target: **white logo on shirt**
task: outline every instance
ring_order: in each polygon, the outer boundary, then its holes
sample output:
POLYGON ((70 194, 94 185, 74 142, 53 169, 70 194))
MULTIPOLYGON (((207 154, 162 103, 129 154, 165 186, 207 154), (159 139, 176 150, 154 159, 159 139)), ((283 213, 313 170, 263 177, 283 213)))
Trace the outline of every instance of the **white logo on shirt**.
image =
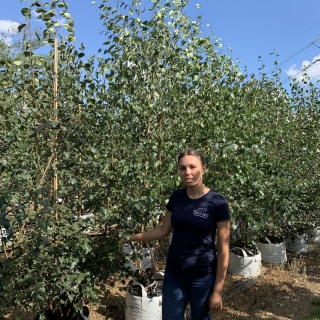
POLYGON ((193 212, 193 215, 203 218, 207 219, 209 215, 210 214, 205 213, 207 212, 207 208, 197 208, 199 209, 195 209, 193 212))

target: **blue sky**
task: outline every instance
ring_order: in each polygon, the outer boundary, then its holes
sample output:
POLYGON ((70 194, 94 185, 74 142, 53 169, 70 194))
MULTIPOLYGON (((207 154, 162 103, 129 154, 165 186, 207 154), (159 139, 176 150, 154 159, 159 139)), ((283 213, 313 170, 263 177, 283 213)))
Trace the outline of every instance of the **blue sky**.
MULTIPOLYGON (((242 61, 240 65, 243 69, 246 65, 249 74, 255 73, 258 77, 262 63, 257 57, 261 56, 266 72, 270 73, 274 68, 275 55, 269 55, 274 51, 278 56, 278 61, 282 70, 282 80, 285 81, 289 75, 301 78, 299 71, 305 66, 320 58, 320 0, 190 0, 187 9, 187 15, 194 18, 200 13, 203 18, 202 28, 205 34, 208 33, 208 24, 217 38, 221 38, 224 53, 231 55, 234 60, 238 58, 242 61), (196 9, 196 4, 201 5, 200 9, 196 9), (232 53, 227 52, 231 47, 232 53), (319 40, 312 44, 318 37, 319 40)), ((77 40, 85 44, 87 53, 95 54, 105 40, 100 33, 103 29, 102 23, 99 17, 99 7, 100 0, 96 0, 96 4, 92 5, 92 0, 65 0, 69 5, 69 11, 75 21, 75 25, 77 40)), ((0 33, 8 31, 8 26, 12 29, 22 22, 21 8, 25 7, 33 1, 5 0, 0 0, 0 33)), ((309 75, 315 79, 320 79, 320 60, 307 70, 309 75)), ((10 37, 4 39, 9 43, 15 40, 14 32, 10 37)), ((33 17, 33 26, 37 27, 42 24, 33 17)), ((144 3, 149 3, 149 0, 140 0, 144 3)), ((123 0, 130 4, 132 0, 123 0)))

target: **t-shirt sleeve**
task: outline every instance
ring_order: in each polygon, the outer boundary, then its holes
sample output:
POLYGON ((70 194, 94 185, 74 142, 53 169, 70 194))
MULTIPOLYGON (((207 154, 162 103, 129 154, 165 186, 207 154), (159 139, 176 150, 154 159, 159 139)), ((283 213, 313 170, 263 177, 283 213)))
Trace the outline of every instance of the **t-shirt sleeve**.
POLYGON ((166 205, 166 209, 170 212, 172 212, 173 208, 173 195, 172 193, 167 204, 166 205))
POLYGON ((222 197, 219 202, 217 207, 216 222, 220 222, 222 221, 229 220, 231 219, 230 210, 227 201, 222 197))

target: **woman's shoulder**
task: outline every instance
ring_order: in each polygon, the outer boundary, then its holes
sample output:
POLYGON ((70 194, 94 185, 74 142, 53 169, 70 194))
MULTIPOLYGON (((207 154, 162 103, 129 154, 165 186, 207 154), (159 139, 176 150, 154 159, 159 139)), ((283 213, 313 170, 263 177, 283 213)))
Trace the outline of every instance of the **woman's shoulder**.
POLYGON ((172 192, 170 198, 171 200, 180 199, 186 196, 187 194, 187 188, 180 188, 182 189, 177 189, 172 192))
POLYGON ((175 203, 180 203, 185 201, 186 195, 186 188, 181 188, 183 189, 178 189, 173 191, 170 196, 168 200, 167 207, 168 208, 170 212, 172 209, 172 205, 175 203))
POLYGON ((223 195, 212 189, 211 188, 207 194, 207 195, 213 199, 214 199, 219 202, 227 202, 226 198, 223 195))
POLYGON ((171 197, 174 196, 174 197, 178 196, 177 197, 181 196, 186 195, 186 188, 179 188, 181 189, 177 189, 172 192, 171 197))
POLYGON ((226 220, 230 220, 230 211, 228 203, 225 197, 219 193, 213 190, 210 190, 209 192, 211 196, 210 200, 209 200, 217 211, 216 212, 217 215, 216 220, 218 222, 226 220))

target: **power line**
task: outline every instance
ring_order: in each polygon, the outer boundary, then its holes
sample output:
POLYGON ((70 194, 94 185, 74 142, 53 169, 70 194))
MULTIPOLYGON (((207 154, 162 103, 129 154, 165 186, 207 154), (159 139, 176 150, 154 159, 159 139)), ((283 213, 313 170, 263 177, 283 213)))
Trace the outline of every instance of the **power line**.
POLYGON ((299 71, 301 72, 305 71, 309 68, 316 63, 320 61, 320 59, 317 59, 311 63, 299 71))
MULTIPOLYGON (((319 23, 320 23, 320 20, 317 22, 304 32, 296 38, 286 46, 277 53, 280 53, 281 52, 288 47, 298 39, 301 37, 316 25, 319 23)), ((270 60, 269 58, 268 62, 270 60)))
MULTIPOLYGON (((315 60, 306 66, 304 67, 293 76, 296 77, 300 74, 305 71, 318 62, 320 62, 320 59, 317 59, 315 60)), ((283 82, 283 84, 287 82, 294 77, 289 77, 288 79, 283 82)))
POLYGON ((268 74, 282 65, 293 58, 294 57, 306 49, 313 45, 318 41, 320 40, 320 36, 314 40, 306 46, 298 51, 294 54, 292 55, 288 58, 279 64, 278 64, 272 69, 268 72, 266 73, 268 74))

